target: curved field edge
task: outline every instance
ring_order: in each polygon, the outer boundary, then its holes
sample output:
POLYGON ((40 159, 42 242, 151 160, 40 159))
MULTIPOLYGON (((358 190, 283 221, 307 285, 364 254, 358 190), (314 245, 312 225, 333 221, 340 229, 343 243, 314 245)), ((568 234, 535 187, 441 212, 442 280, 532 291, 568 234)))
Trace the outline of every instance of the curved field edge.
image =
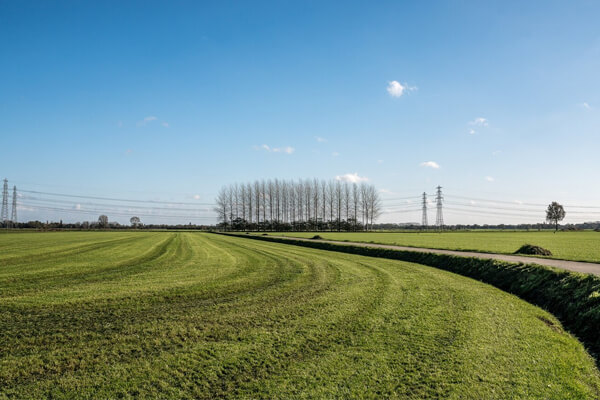
POLYGON ((52 260, 20 260, 20 268, 0 279, 0 290, 6 282, 11 286, 0 303, 0 398, 405 398, 418 399, 599 398, 600 377, 592 359, 577 340, 563 330, 554 315, 495 288, 449 272, 415 264, 200 233, 167 233, 89 252, 76 257, 64 254, 52 260), (20 281, 22 267, 30 271, 26 281, 20 281))
MULTIPOLYGON (((279 236, 310 238, 315 235, 321 235, 323 240, 370 243, 377 244, 470 252, 493 253, 512 255, 523 245, 528 244, 536 245, 552 251, 553 256, 533 256, 536 257, 581 262, 600 263, 600 233, 592 231, 576 232, 521 232, 500 232, 496 231, 482 232, 444 232, 440 233, 424 232, 399 233, 395 232, 333 232, 322 231, 318 232, 280 232, 279 236)), ((519 256, 528 256, 523 253, 519 256)))
POLYGON ((287 244, 324 250, 406 261, 442 269, 485 282, 543 308, 559 318, 565 327, 583 342, 595 359, 600 363, 600 289, 600 277, 589 274, 582 274, 534 264, 511 263, 502 261, 447 255, 337 244, 331 243, 315 242, 259 236, 233 234, 232 236, 287 244))

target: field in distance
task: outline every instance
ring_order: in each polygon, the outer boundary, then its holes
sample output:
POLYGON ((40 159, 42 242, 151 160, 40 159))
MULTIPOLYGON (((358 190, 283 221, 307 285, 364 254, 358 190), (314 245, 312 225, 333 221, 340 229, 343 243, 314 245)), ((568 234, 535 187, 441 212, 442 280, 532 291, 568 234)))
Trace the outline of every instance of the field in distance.
POLYGON ((453 250, 459 250, 511 254, 525 244, 531 244, 540 246, 551 251, 554 258, 577 261, 600 262, 600 232, 588 231, 577 232, 519 231, 469 231, 465 232, 422 233, 418 232, 303 232, 268 233, 274 236, 279 235, 308 238, 318 235, 324 239, 398 245, 406 246, 453 250))
POLYGON ((198 398, 232 397, 267 398, 397 397, 418 399, 431 398, 600 398, 600 376, 594 361, 576 339, 564 331, 552 314, 488 285, 438 269, 408 263, 202 233, 184 232, 68 232, 8 234, 0 235, 0 398, 115 398, 119 397, 198 398))

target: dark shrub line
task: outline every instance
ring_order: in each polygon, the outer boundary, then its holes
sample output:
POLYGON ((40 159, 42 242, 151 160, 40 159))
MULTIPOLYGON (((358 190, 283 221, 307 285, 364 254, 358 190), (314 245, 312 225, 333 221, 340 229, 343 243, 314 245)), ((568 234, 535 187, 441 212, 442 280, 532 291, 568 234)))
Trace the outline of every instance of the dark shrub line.
MULTIPOLYGON (((420 264, 445 270, 478 280, 515 295, 550 312, 558 318, 568 330, 581 340, 598 362, 600 354, 600 277, 589 274, 584 274, 533 264, 527 264, 449 255, 356 246, 259 236, 246 235, 242 237, 258 240, 288 244, 318 249, 375 257, 399 260, 420 264)), ((242 236, 234 234, 223 234, 236 237, 242 236)))

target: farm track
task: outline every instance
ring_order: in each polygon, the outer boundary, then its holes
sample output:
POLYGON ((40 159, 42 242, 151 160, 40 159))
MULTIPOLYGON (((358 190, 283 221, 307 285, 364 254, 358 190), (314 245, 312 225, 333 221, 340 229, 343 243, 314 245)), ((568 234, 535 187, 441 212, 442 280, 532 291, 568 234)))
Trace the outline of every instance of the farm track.
MULTIPOLYGON (((111 241, 111 245, 82 253, 56 252, 50 258, 37 245, 38 259, 27 260, 25 274, 12 264, 0 266, 0 398, 135 398, 322 398, 373 397, 426 398, 596 398, 600 396, 600 377, 592 359, 572 336, 564 332, 553 315, 492 287, 440 270, 397 261, 356 256, 217 235, 166 232, 158 234, 131 234, 131 240, 111 241)), ((48 251, 52 252, 51 242, 46 236, 48 251)))
POLYGON ((527 256, 512 255, 493 253, 478 252, 414 247, 361 242, 312 239, 286 236, 268 236, 288 240, 293 240, 313 242, 329 243, 341 245, 346 245, 407 251, 411 251, 423 253, 441 254, 465 257, 470 257, 499 260, 516 263, 544 265, 582 273, 587 273, 600 276, 600 263, 584 262, 527 256))

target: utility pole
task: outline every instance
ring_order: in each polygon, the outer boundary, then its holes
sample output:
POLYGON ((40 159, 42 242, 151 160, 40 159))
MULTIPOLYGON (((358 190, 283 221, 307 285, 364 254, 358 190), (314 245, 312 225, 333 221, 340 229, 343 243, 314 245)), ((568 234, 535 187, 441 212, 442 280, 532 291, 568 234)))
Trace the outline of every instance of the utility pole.
POLYGON ((1 213, 0 214, 0 218, 5 225, 8 226, 8 183, 7 179, 4 179, 2 203, 1 213))
POLYGON ((426 229, 428 225, 427 206, 427 194, 424 192, 422 196, 423 196, 422 201, 422 228, 425 229, 426 229))
POLYGON ((442 231, 444 225, 443 216, 442 203, 443 205, 442 187, 438 185, 436 195, 436 204, 437 208, 436 223, 438 230, 442 231))
POLYGON ((17 190, 15 185, 13 188, 12 207, 12 211, 11 218, 12 226, 15 227, 17 223, 17 190))

